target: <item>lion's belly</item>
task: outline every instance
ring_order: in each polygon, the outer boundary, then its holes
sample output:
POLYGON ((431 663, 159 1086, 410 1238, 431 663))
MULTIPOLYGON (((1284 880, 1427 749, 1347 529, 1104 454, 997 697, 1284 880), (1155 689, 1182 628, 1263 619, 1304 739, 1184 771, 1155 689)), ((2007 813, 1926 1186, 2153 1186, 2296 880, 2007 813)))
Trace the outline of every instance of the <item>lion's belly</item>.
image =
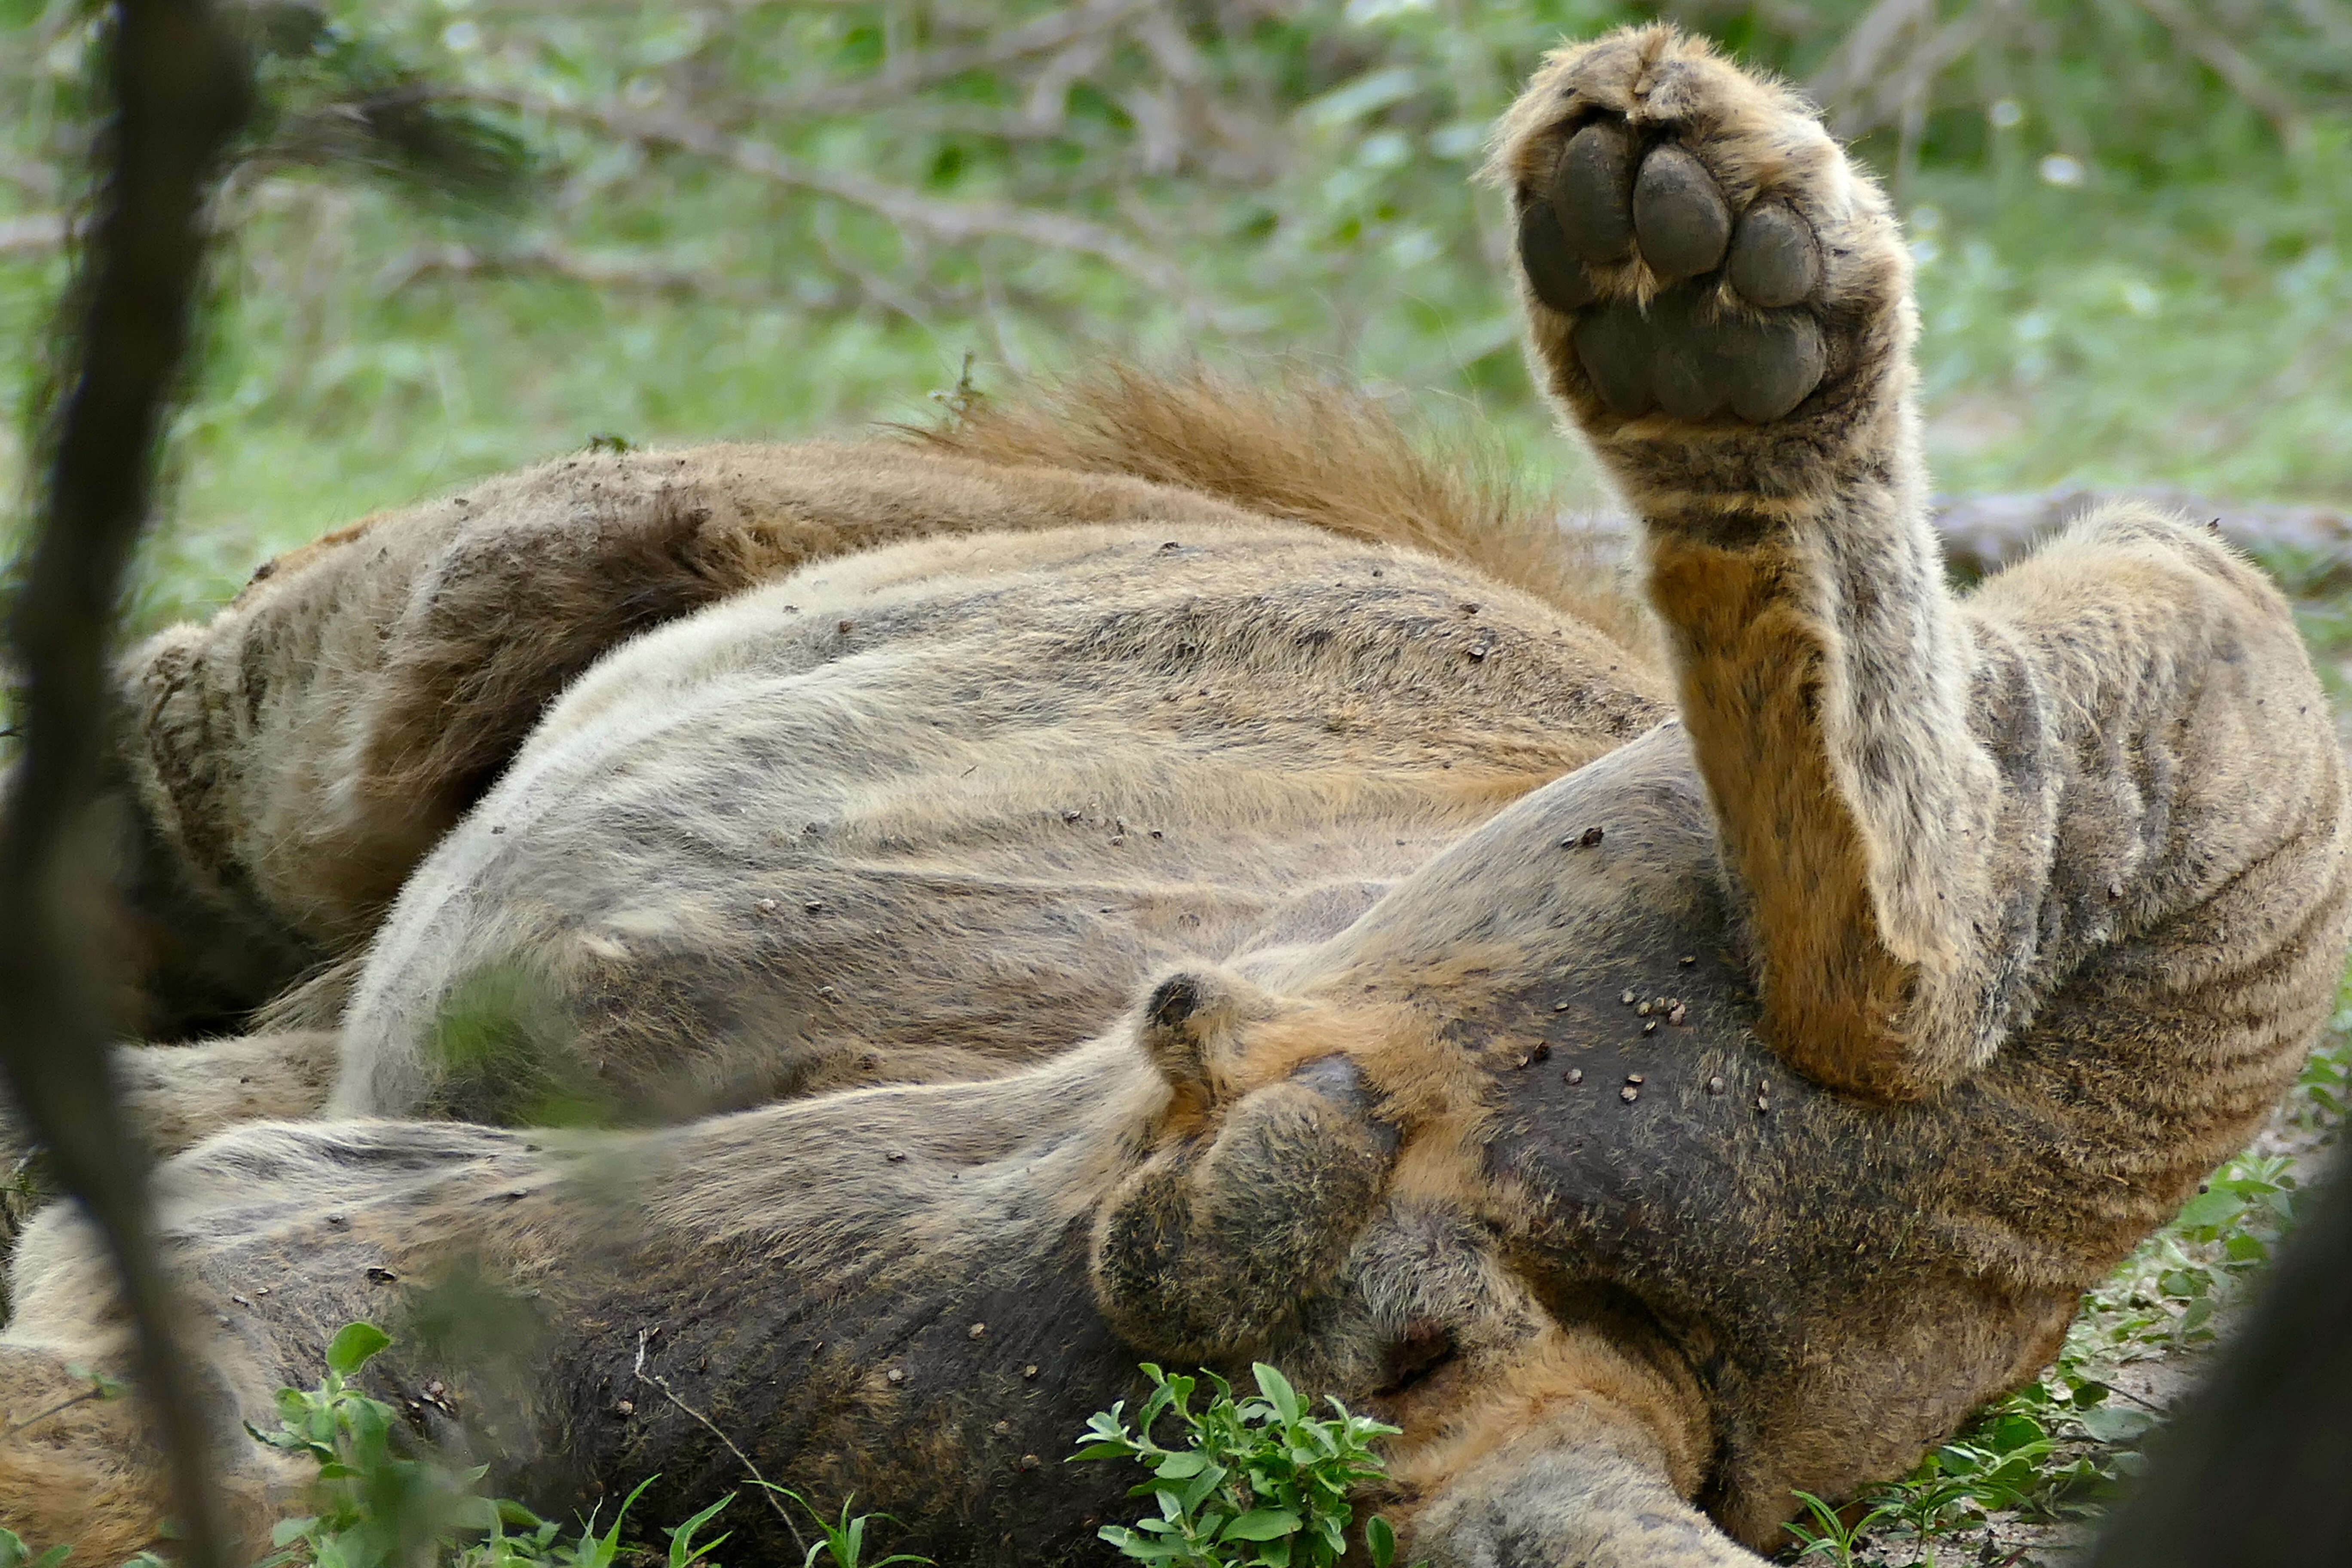
POLYGON ((1288 529, 1174 541, 1075 530, 1055 552, 1026 535, 994 563, 971 544, 932 576, 890 571, 892 552, 748 595, 620 651, 561 702, 503 782, 420 870, 383 930, 352 1011, 338 1110, 530 1119, 551 1106, 650 1121, 845 1084, 982 1075, 1070 1045, 1099 1028, 1155 971, 1181 961, 1273 953, 1344 927, 1401 874, 1518 795, 1647 728, 1661 709, 1653 680, 1611 643, 1555 610, 1426 562, 1288 529))
POLYGON ((2082 1130, 2002 1066, 1928 1103, 1884 1107, 1830 1091, 1791 1071, 1759 1037, 1752 969, 1715 850, 1714 827, 1685 736, 1670 725, 1523 799, 1418 870, 1377 911, 1282 976, 1294 990, 1369 983, 1412 994, 1423 964, 1440 975, 1454 1045, 1476 1050, 1494 1077, 1484 1174, 1506 1194, 1517 1247, 1559 1300, 1640 1308, 1686 1355, 1720 1422, 1713 1510, 1737 1531, 1776 1529, 1791 1486, 1831 1496, 1906 1468, 1975 1405, 2042 1363, 2084 1281, 2106 1260, 2074 1255, 2072 1213, 2097 1196, 2065 1169, 2082 1130), (2001 1203, 1995 1189, 2030 1186, 2042 1205, 2001 1203))

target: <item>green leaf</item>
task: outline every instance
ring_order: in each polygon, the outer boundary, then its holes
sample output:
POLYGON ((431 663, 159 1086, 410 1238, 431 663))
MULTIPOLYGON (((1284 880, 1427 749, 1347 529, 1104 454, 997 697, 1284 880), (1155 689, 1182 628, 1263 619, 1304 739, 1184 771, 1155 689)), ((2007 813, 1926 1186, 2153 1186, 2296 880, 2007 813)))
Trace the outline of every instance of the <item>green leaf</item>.
POLYGON ((694 1532, 731 1504, 737 1494, 731 1491, 679 1525, 665 1531, 669 1539, 668 1568, 685 1568, 706 1556, 730 1537, 726 1534, 698 1547, 693 1542, 694 1532))
POLYGON ((2224 1244, 2226 1255, 2231 1262, 2244 1264, 2264 1262, 2269 1258, 2271 1247, 2259 1237, 2241 1232, 2230 1236, 2224 1244))
POLYGON ((2105 1402, 2112 1391, 2109 1385, 2103 1382, 2086 1379, 2077 1384, 2071 1392, 2072 1402, 2077 1410, 2086 1409, 2105 1402))
POLYGON ((2190 1199, 2175 1218, 2175 1225, 2183 1228, 2204 1229, 2223 1226, 2235 1218, 2244 1206, 2243 1197, 2218 1183, 2212 1188, 2190 1199))
POLYGON ((1230 1541, 1270 1541, 1292 1535, 1299 1530, 1301 1522, 1298 1515, 1286 1510, 1274 1509, 1259 1509, 1244 1513, 1231 1521, 1221 1532, 1220 1539, 1230 1541))
POLYGON ((2047 1440, 2047 1431, 2038 1420, 2022 1413, 2014 1413, 2000 1418, 1990 1429, 1988 1435, 1996 1448, 2005 1454, 2047 1440))
POLYGON ((486 1531, 497 1529, 500 1522, 496 1508, 490 1500, 478 1497, 466 1497, 456 1500, 450 1506, 449 1519, 452 1525, 458 1530, 486 1531))
POLYGON ((1255 1363, 1253 1366, 1253 1374, 1261 1392, 1281 1415, 1285 1423, 1297 1424, 1304 1414, 1302 1403, 1292 1385, 1276 1368, 1264 1363, 1255 1363))
POLYGON ((1396 1548, 1396 1539, 1392 1528, 1382 1516, 1373 1514, 1365 1524, 1365 1540, 1373 1568, 1391 1568, 1396 1548))
POLYGON ((393 1342, 384 1331, 371 1323, 361 1321, 347 1324, 336 1334, 327 1349, 326 1357, 329 1370, 346 1378, 359 1370, 371 1359, 393 1342))
POLYGON ((35 1557, 20 1537, 4 1527, 0 1527, 0 1568, 54 1568, 70 1553, 71 1546, 63 1544, 51 1546, 35 1557))
POLYGON ((2086 1432, 2099 1441, 2111 1443, 2131 1441, 2146 1434, 2155 1424, 2153 1416, 2145 1411, 2123 1405, 2095 1406, 2081 1412, 2078 1418, 2086 1432))
POLYGON ((1195 1476, 1178 1483, 1172 1488, 1162 1489, 1164 1494, 1178 1499, 1182 1510, 1189 1512, 1200 1507, 1202 1501, 1223 1483, 1229 1473, 1224 1467, 1211 1464, 1205 1467, 1195 1476))
POLYGON ((1172 1453, 1158 1460, 1153 1467, 1154 1475, 1164 1480, 1181 1479, 1197 1475, 1211 1463, 1207 1456, 1197 1451, 1172 1453))

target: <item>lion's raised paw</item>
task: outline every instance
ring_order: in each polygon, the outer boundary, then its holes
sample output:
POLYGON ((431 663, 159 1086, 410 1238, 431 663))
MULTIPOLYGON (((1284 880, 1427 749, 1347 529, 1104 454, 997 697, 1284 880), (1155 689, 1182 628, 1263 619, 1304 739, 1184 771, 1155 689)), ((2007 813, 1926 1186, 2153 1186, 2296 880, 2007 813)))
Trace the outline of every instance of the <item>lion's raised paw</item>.
POLYGON ((1535 305, 1570 319, 1567 343, 1592 396, 1611 414, 1627 419, 1657 411, 1690 422, 1731 416, 1755 425, 1788 417, 1851 355, 1849 340, 1901 296, 1902 268, 1885 266, 1901 243, 1881 199, 1853 174, 1803 104, 1667 29, 1623 33, 1554 60, 1522 100, 1502 159, 1513 180, 1519 258, 1535 305))

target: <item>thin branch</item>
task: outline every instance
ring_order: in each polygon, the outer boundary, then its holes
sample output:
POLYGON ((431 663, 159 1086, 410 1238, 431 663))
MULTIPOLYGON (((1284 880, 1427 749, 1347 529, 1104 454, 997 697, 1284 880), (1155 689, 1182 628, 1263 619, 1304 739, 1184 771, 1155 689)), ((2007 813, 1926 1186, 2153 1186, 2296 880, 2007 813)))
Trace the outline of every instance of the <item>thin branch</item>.
POLYGON ((2301 119, 2293 101, 2255 62, 2189 9, 2184 0, 2137 0, 2143 8, 2171 30, 2178 39, 2269 121, 2284 143, 2294 144, 2301 134, 2301 119))
POLYGON ((108 1245, 138 1337, 140 1384, 164 1447, 189 1568, 225 1568, 228 1559, 207 1424, 180 1325, 185 1321, 156 1245, 142 1144, 128 1129, 111 1077, 107 954, 114 912, 99 808, 111 713, 105 668, 121 583, 150 502, 156 443, 181 371, 204 247, 203 202, 248 100, 245 65, 205 0, 118 0, 104 64, 113 118, 101 145, 105 182, 74 300, 75 331, 43 498, 45 516, 10 628, 23 671, 24 745, 0 828, 0 1052, 19 1108, 108 1245))
POLYGON ((481 251, 460 244, 419 245, 389 262, 374 276, 373 289, 380 295, 394 294, 429 277, 498 279, 530 274, 551 276, 605 292, 653 294, 671 298, 724 300, 750 304, 773 301, 773 292, 745 280, 718 273, 669 266, 654 259, 574 252, 545 240, 509 248, 481 251))
POLYGON ((59 198, 62 183, 57 171, 47 164, 9 161, 0 163, 0 178, 32 198, 45 202, 54 202, 59 198))
POLYGON ((912 95, 969 71, 993 68, 1037 56, 1055 53, 1076 42, 1116 30, 1132 17, 1153 8, 1156 0, 1089 0, 1071 9, 1050 13, 969 45, 936 48, 895 61, 873 77, 784 98, 760 100, 756 111, 761 119, 774 121, 859 112, 895 105, 912 95))
POLYGON ((38 214, 0 221, 0 257, 14 258, 46 255, 64 248, 70 229, 67 219, 62 214, 38 214))
POLYGON ((108 1397, 110 1391, 103 1384, 93 1383, 91 1386, 58 1401, 23 1419, 0 1427, 0 1443, 10 1441, 29 1428, 79 1405, 108 1397))
POLYGON ((946 245, 962 245, 991 237, 1018 240, 1036 247, 1090 256, 1163 290, 1190 291, 1181 272, 1102 225, 1060 214, 1004 204, 941 201, 853 174, 819 168, 752 139, 734 136, 681 114, 570 104, 513 89, 468 89, 466 97, 590 128, 623 141, 668 149, 725 163, 740 172, 794 189, 824 195, 874 213, 902 229, 946 245))
MULTIPOLYGON (((1923 36, 1904 59, 1888 59, 1865 95, 1847 102, 1838 114, 1837 126, 1840 135, 1857 136, 1924 112, 1935 82, 1955 63, 1976 50, 1984 40, 1990 8, 1972 5, 1949 23, 1923 36)), ((1916 156, 1917 130, 1910 130, 1908 144, 1916 156)))
POLYGON ((2322 34, 2332 47, 2338 48, 2352 48, 2352 16, 2343 10, 2338 0, 2292 0, 2294 11, 2308 24, 2322 34))
POLYGON ((781 1489, 767 1481, 756 1465, 728 1434, 702 1413, 688 1404, 671 1389, 666 1379, 645 1370, 651 1331, 640 1329, 637 1338, 637 1350, 633 1372, 637 1380, 656 1389, 675 1407, 709 1431, 738 1461, 761 1489, 761 1494, 790 1531, 797 1548, 805 1553, 809 1549, 792 1517, 777 1496, 781 1489))
POLYGON ((1887 74, 1886 67, 1902 37, 1916 25, 1917 16, 1933 14, 1934 0, 1879 0, 1852 26, 1806 87, 1816 101, 1833 113, 1833 129, 1842 136, 1858 133, 1846 122, 1857 95, 1867 86, 1882 81, 1887 74))

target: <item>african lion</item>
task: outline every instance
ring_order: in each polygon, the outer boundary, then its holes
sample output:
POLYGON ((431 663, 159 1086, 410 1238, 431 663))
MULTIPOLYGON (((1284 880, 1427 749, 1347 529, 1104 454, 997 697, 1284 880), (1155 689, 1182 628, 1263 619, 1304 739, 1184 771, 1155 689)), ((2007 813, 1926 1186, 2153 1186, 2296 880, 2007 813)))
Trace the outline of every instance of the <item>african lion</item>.
MULTIPOLYGON (((231 1129, 166 1167, 166 1229, 204 1315, 223 1430, 314 1370, 331 1329, 463 1287, 528 1320, 489 1360, 412 1339, 376 1385, 550 1512, 660 1472, 650 1510, 675 1518, 740 1474, 720 1430, 774 1479, 892 1510, 914 1549, 955 1564, 1096 1563, 1129 1477, 1056 1463, 1088 1413, 1136 1390, 1139 1357, 1267 1361, 1400 1424, 1383 1508, 1437 1565, 1754 1563, 1806 1489, 1832 1499, 1901 1470, 1980 1401, 2032 1375, 2091 1285, 2244 1138, 2289 1080, 2333 994, 2346 943, 2346 778, 2315 679, 2279 595, 2203 529, 2141 509, 2093 516, 1963 599, 1947 591, 1922 506, 1907 256, 1885 202, 1795 97, 1661 25, 1557 52, 1505 121, 1493 174, 1512 201, 1534 363, 1641 517, 1655 639, 1582 602, 1533 531, 1328 401, 1257 404, 1128 378, 898 444, 578 458, 346 531, 285 560, 210 626, 166 634, 129 665, 155 1016, 199 1023, 352 952, 247 1040, 133 1053, 163 1141, 257 1110, 327 1115, 231 1129), (586 1106, 638 1131, 496 1127, 586 1106)), ((0 1446, 0 1521, 110 1562, 155 1535, 158 1480, 129 1405, 78 1405, 0 1446)), ((17 1418, 72 1390, 67 1363, 122 1363, 101 1254, 55 1212, 21 1246, 0 1401, 17 1418)), ((236 1503, 257 1531, 291 1478, 230 1441, 236 1503)))

